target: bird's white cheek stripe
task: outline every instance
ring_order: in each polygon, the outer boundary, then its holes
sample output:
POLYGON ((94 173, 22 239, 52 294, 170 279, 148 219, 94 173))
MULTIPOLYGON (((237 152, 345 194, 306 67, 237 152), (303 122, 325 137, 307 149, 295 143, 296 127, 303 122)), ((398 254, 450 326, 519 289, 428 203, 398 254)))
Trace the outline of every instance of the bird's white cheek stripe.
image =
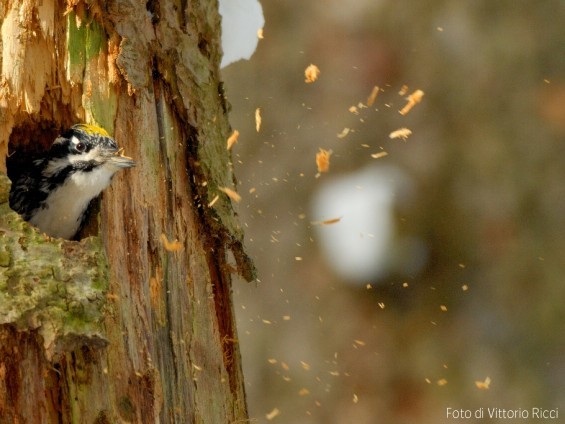
POLYGON ((99 147, 95 147, 85 154, 73 154, 68 156, 69 162, 72 164, 79 162, 88 162, 94 160, 94 161, 98 161, 99 160, 101 156, 99 147))
POLYGON ((85 154, 73 154, 66 157, 53 160, 49 162, 42 174, 46 176, 51 176, 61 171, 65 168, 70 165, 76 164, 78 162, 99 161, 100 157, 100 148, 96 147, 85 154))
POLYGON ((54 175, 55 174, 59 172, 68 166, 70 162, 69 162, 68 158, 58 158, 60 159, 53 160, 48 163, 44 171, 43 170, 43 175, 48 176, 54 175))

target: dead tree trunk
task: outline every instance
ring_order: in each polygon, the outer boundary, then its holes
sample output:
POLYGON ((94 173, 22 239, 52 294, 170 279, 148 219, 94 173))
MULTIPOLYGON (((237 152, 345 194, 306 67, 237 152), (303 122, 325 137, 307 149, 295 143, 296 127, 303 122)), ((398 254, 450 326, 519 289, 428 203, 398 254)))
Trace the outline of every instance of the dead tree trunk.
POLYGON ((2 68, 0 78, 0 158, 5 159, 11 150, 38 152, 48 147, 59 130, 82 120, 104 126, 137 162, 137 168, 118 176, 102 197, 99 233, 78 242, 47 239, 7 208, 8 180, 2 178, 0 188, 0 423, 226 423, 246 421, 247 413, 231 296, 231 273, 238 272, 250 281, 254 270, 242 249, 241 234, 230 200, 219 189, 235 186, 226 141, 230 131, 218 70, 220 23, 216 1, 48 0, 0 0, 2 68), (236 262, 228 263, 228 251, 236 262))

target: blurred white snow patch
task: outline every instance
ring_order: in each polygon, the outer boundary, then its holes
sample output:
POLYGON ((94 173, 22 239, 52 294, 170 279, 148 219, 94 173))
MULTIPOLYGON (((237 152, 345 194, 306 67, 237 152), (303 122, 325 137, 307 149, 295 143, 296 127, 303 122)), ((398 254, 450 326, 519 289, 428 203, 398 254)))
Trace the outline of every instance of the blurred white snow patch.
POLYGON ((221 69, 232 63, 242 59, 249 59, 256 49, 258 42, 258 30, 263 28, 265 22, 261 5, 258 0, 219 0, 219 11, 222 17, 222 43, 223 55, 221 63, 221 69))
POLYGON ((315 225, 320 242, 322 252, 330 267, 347 282, 361 284, 381 279, 393 272, 410 273, 418 270, 424 264, 425 250, 422 242, 414 237, 398 238, 395 220, 395 205, 410 195, 413 190, 413 183, 407 173, 395 166, 375 166, 371 165, 359 171, 327 180, 313 198, 312 209, 314 222, 341 217, 340 222, 329 225, 315 225))

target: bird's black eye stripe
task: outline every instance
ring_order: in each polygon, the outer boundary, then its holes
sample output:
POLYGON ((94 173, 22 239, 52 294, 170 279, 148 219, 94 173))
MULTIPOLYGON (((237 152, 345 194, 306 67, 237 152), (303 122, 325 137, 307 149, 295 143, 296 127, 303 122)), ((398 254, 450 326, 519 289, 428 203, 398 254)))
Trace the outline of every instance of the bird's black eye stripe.
POLYGON ((73 172, 79 171, 86 172, 90 172, 97 168, 100 164, 95 161, 79 161, 75 163, 73 167, 73 172))

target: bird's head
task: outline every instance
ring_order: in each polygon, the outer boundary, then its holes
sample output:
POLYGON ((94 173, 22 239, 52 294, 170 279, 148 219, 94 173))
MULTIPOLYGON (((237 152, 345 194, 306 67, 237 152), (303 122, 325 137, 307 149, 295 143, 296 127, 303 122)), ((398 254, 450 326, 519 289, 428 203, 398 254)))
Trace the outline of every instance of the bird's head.
POLYGON ((130 158, 123 155, 116 142, 104 129, 96 126, 85 124, 76 124, 61 134, 54 142, 49 151, 49 155, 50 159, 46 171, 49 174, 56 174, 69 166, 75 171, 79 171, 88 172, 102 166, 112 173, 124 168, 129 168, 135 166, 135 162, 130 158))

